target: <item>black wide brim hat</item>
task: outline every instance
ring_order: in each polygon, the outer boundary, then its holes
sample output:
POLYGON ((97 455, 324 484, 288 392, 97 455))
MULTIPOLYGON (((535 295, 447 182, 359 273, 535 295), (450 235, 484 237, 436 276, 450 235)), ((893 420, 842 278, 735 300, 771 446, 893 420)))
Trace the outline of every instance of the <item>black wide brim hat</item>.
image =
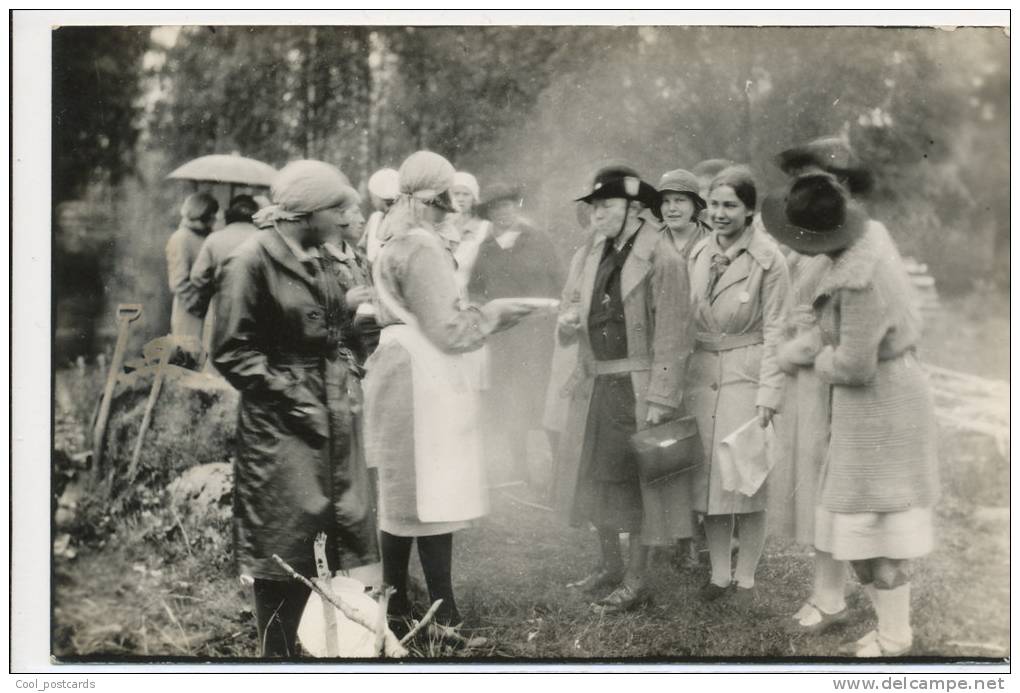
POLYGON ((850 246, 865 232, 869 216, 859 204, 851 199, 849 193, 831 174, 814 173, 798 177, 766 196, 761 208, 761 217, 767 231, 779 242, 804 255, 817 255, 837 252, 850 246))
POLYGON ((661 220, 661 195, 654 187, 640 178, 635 170, 622 166, 615 166, 602 169, 596 175, 590 192, 574 201, 590 203, 594 200, 618 198, 637 201, 641 203, 653 213, 657 219, 661 220))
POLYGON ((842 139, 830 136, 817 139, 785 150, 776 155, 775 161, 777 166, 788 175, 793 171, 807 167, 814 166, 844 178, 853 195, 865 194, 871 191, 874 185, 874 180, 871 173, 858 158, 851 146, 842 139))
POLYGON ((498 184, 493 186, 490 193, 485 200, 476 206, 475 211, 479 216, 487 218, 493 207, 501 203, 509 202, 519 207, 523 206, 524 194, 523 188, 517 185, 502 185, 498 184))

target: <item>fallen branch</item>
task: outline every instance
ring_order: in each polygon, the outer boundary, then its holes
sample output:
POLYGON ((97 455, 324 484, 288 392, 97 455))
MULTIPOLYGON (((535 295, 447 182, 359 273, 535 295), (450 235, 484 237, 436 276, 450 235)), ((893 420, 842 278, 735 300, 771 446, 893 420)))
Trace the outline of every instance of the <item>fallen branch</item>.
POLYGON ((393 587, 387 586, 382 592, 379 602, 377 622, 375 630, 376 637, 374 650, 377 654, 384 655, 385 636, 388 630, 387 614, 388 608, 388 603, 391 597, 396 591, 393 587))
POLYGON ((424 628, 434 616, 443 601, 442 599, 437 599, 432 605, 420 621, 416 623, 414 627, 399 641, 400 645, 403 645, 408 642, 420 632, 422 628, 424 628))
POLYGON ((187 552, 189 557, 193 557, 191 545, 188 535, 179 515, 171 502, 169 506, 172 515, 178 527, 180 528, 187 552))
POLYGON ((553 508, 540 504, 524 500, 502 489, 500 493, 505 497, 518 504, 528 507, 548 512, 553 512, 553 508))
POLYGON ((161 598, 160 600, 166 612, 171 620, 180 632, 185 644, 187 653, 190 655, 192 654, 190 641, 179 621, 165 600, 161 598))
POLYGON ((370 622, 341 601, 329 590, 321 587, 296 571, 281 558, 274 553, 272 559, 293 578, 301 582, 315 592, 323 599, 339 610, 349 619, 365 628, 371 632, 375 632, 375 625, 370 622))
MULTIPOLYGON (((324 589, 297 572, 279 556, 274 553, 273 560, 293 578, 301 582, 319 595, 322 599, 335 607, 349 619, 373 633, 378 633, 376 627, 351 608, 345 604, 328 589, 324 589)), ((383 650, 385 656, 397 658, 407 656, 408 652, 387 627, 382 634, 384 646, 383 650)))

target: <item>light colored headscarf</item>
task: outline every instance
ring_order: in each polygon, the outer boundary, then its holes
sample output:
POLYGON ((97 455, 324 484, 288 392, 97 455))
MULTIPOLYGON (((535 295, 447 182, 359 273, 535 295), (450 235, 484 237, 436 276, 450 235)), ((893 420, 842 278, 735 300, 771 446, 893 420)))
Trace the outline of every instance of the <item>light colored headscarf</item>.
POLYGON ((400 195, 400 180, 398 171, 391 168, 384 168, 377 171, 370 176, 367 185, 369 192, 384 200, 394 200, 400 195))
POLYGON ((448 191, 453 184, 455 169, 448 160, 436 153, 427 151, 420 151, 411 155, 404 161, 399 170, 400 184, 400 196, 385 217, 378 234, 380 242, 384 243, 395 236, 413 228, 425 226, 425 204, 448 191))
POLYGON ((189 194, 182 204, 180 211, 182 226, 197 231, 207 230, 210 225, 210 220, 218 211, 219 205, 216 199, 207 192, 189 194))
POLYGON ((476 204, 480 201, 480 188, 476 178, 470 173, 462 171, 457 171, 454 176, 453 182, 450 188, 462 187, 470 191, 476 204))
POLYGON ((345 207, 359 202, 359 197, 346 176, 336 167, 321 161, 313 160, 299 160, 287 164, 273 179, 270 192, 273 204, 260 210, 252 219, 257 226, 273 225, 278 221, 294 221, 321 210, 339 206, 345 207))

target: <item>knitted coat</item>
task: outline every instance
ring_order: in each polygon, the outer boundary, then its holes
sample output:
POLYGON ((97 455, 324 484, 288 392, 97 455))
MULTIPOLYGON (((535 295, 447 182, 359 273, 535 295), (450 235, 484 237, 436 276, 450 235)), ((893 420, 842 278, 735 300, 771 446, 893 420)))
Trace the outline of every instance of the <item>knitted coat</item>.
POLYGON ((913 353, 920 336, 920 318, 912 298, 912 289, 900 256, 884 226, 872 220, 863 236, 836 260, 831 271, 822 279, 816 291, 814 305, 825 346, 815 359, 815 372, 824 381, 832 384, 832 428, 821 500, 823 507, 834 512, 893 512, 934 505, 938 484, 934 410, 927 377, 913 353))

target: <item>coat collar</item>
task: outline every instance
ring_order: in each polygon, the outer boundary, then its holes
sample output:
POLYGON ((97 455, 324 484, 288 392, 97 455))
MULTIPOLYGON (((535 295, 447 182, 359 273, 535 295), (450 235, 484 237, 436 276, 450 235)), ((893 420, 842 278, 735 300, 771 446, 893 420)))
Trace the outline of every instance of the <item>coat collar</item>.
MULTIPOLYGON (((775 256, 778 251, 777 245, 755 224, 750 231, 751 237, 747 247, 747 252, 765 271, 770 269, 775 260, 775 256)), ((691 262, 712 243, 714 237, 712 232, 695 244, 690 255, 691 262)))
POLYGON ((294 253, 275 229, 268 229, 268 233, 263 234, 263 244, 269 255, 275 262, 310 285, 315 287, 315 279, 294 253))
POLYGON ((815 299, 832 294, 842 289, 862 289, 869 285, 874 275, 875 269, 883 253, 887 252, 885 240, 887 234, 877 224, 869 222, 867 229, 858 241, 845 250, 834 262, 831 269, 821 280, 815 292, 815 299))
MULTIPOLYGON (((752 261, 767 271, 773 266, 778 247, 762 230, 753 225, 748 231, 750 235, 746 247, 746 253, 752 261)), ((751 273, 752 265, 751 261, 741 261, 739 254, 726 270, 713 289, 712 300, 726 289, 746 279, 751 273)), ((691 252, 691 263, 701 252, 711 252, 715 245, 714 236, 710 235, 697 244, 691 252)))
MULTIPOLYGON (((657 226, 642 218, 642 224, 635 233, 634 243, 621 271, 621 294, 624 299, 639 285, 651 270, 654 250, 661 237, 657 226)), ((585 318, 590 313, 592 293, 599 264, 602 258, 607 238, 599 235, 592 243, 588 251, 583 268, 579 285, 581 297, 581 315, 585 318)))
POLYGON ((652 269, 652 259, 655 248, 661 238, 655 224, 643 218, 641 227, 636 231, 636 237, 630 253, 621 271, 621 293, 624 299, 638 286, 652 269))

